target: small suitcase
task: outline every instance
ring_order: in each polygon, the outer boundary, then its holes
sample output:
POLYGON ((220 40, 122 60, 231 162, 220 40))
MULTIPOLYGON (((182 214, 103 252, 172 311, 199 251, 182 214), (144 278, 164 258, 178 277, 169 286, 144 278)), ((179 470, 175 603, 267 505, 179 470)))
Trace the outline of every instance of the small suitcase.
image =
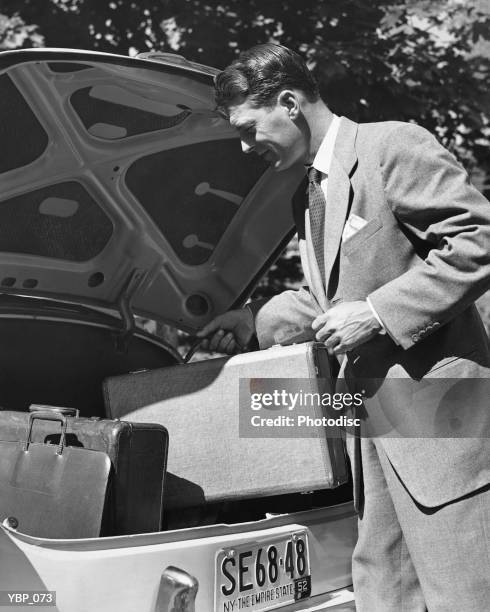
MULTIPOLYGON (((30 409, 65 413, 67 422, 66 441, 67 447, 78 447, 107 453, 111 462, 111 470, 107 501, 104 511, 101 535, 108 536, 160 531, 162 522, 163 490, 168 448, 168 432, 162 425, 147 423, 138 423, 96 418, 77 418, 75 410, 33 405, 30 409)), ((0 411, 0 442, 23 440, 29 421, 29 413, 10 411, 0 411)), ((58 444, 60 439, 59 431, 48 421, 36 420, 32 430, 31 441, 38 443, 58 444)))
POLYGON ((9 526, 29 535, 45 538, 85 538, 96 537, 100 534, 103 511, 105 503, 111 459, 105 453, 79 448, 65 447, 66 417, 59 413, 31 413, 24 440, 0 443, 0 521, 6 521, 9 526), (56 446, 31 442, 31 434, 35 420, 48 420, 54 429, 52 420, 61 423, 60 443, 56 446))
POLYGON ((240 378, 252 386, 266 379, 289 379, 289 388, 294 387, 294 379, 306 380, 311 391, 327 392, 332 389, 328 355, 323 344, 309 343, 285 347, 281 346, 227 358, 221 358, 109 378, 103 383, 107 414, 112 418, 162 423, 168 430, 171 441, 168 464, 166 506, 170 510, 201 505, 206 503, 309 491, 334 487, 346 482, 348 477, 342 438, 338 435, 327 439, 324 427, 317 427, 310 437, 245 437, 240 429, 240 378))

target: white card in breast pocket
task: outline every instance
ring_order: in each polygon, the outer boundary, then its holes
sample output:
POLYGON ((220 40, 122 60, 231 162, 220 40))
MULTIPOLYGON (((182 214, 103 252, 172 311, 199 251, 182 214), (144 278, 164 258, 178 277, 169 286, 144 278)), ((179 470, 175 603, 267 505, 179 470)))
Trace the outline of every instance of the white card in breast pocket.
POLYGON ((345 224, 342 236, 342 242, 344 242, 351 237, 366 225, 367 221, 361 217, 351 213, 345 224))

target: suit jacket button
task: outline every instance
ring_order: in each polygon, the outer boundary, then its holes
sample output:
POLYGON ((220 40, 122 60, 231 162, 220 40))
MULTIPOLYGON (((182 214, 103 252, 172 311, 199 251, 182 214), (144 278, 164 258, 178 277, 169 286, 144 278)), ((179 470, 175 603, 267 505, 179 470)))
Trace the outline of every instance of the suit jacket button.
POLYGON ((437 328, 440 327, 440 323, 436 321, 436 322, 433 323, 433 328, 437 328))
POLYGON ((412 337, 411 336, 413 342, 416 343, 419 339, 419 335, 417 334, 413 334, 412 337))

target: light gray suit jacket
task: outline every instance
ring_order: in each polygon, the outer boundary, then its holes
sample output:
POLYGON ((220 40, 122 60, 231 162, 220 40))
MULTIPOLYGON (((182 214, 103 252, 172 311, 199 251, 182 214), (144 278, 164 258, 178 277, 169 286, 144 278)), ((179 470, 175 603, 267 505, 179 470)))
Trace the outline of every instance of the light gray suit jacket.
MULTIPOLYGON (((308 288, 280 293, 257 309, 255 320, 260 348, 314 339, 310 323, 321 312, 339 301, 370 300, 391 336, 378 336, 347 355, 341 375, 351 391, 364 391, 365 399, 363 418, 372 435, 378 436, 391 462, 413 497, 424 506, 435 507, 462 496, 490 483, 489 449, 490 421, 489 380, 470 381, 489 377, 490 354, 488 339, 473 302, 490 287, 490 203, 469 183, 466 172, 429 132, 419 126, 398 122, 359 124, 342 117, 328 180, 328 198, 325 225, 325 291, 313 251, 308 220, 303 219, 307 184, 302 182, 293 202, 299 232, 301 257, 308 288), (368 222, 357 233, 342 241, 345 221, 353 213, 368 222)), ((350 449, 355 485, 360 476, 354 451, 350 449)))

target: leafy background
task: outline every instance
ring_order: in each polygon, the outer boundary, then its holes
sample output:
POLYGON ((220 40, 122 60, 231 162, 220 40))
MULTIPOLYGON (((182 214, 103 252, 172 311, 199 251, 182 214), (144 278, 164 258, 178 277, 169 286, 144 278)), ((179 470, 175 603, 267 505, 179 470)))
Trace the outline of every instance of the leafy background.
MULTIPOLYGON (((223 1, 179 0, 0 0, 0 50, 44 46, 89 49, 132 55, 152 50, 180 53, 191 60, 221 68, 228 64, 240 50, 261 42, 272 41, 284 44, 304 54, 319 80, 323 97, 334 111, 358 121, 397 120, 413 121, 422 125, 438 136, 442 143, 454 152, 467 169, 473 181, 486 196, 490 195, 490 2, 486 0, 231 0, 223 1)), ((295 286, 302 280, 297 250, 293 241, 256 290, 255 295, 270 295, 286 287, 295 286)), ((490 327, 490 291, 477 302, 489 331, 490 327)))

